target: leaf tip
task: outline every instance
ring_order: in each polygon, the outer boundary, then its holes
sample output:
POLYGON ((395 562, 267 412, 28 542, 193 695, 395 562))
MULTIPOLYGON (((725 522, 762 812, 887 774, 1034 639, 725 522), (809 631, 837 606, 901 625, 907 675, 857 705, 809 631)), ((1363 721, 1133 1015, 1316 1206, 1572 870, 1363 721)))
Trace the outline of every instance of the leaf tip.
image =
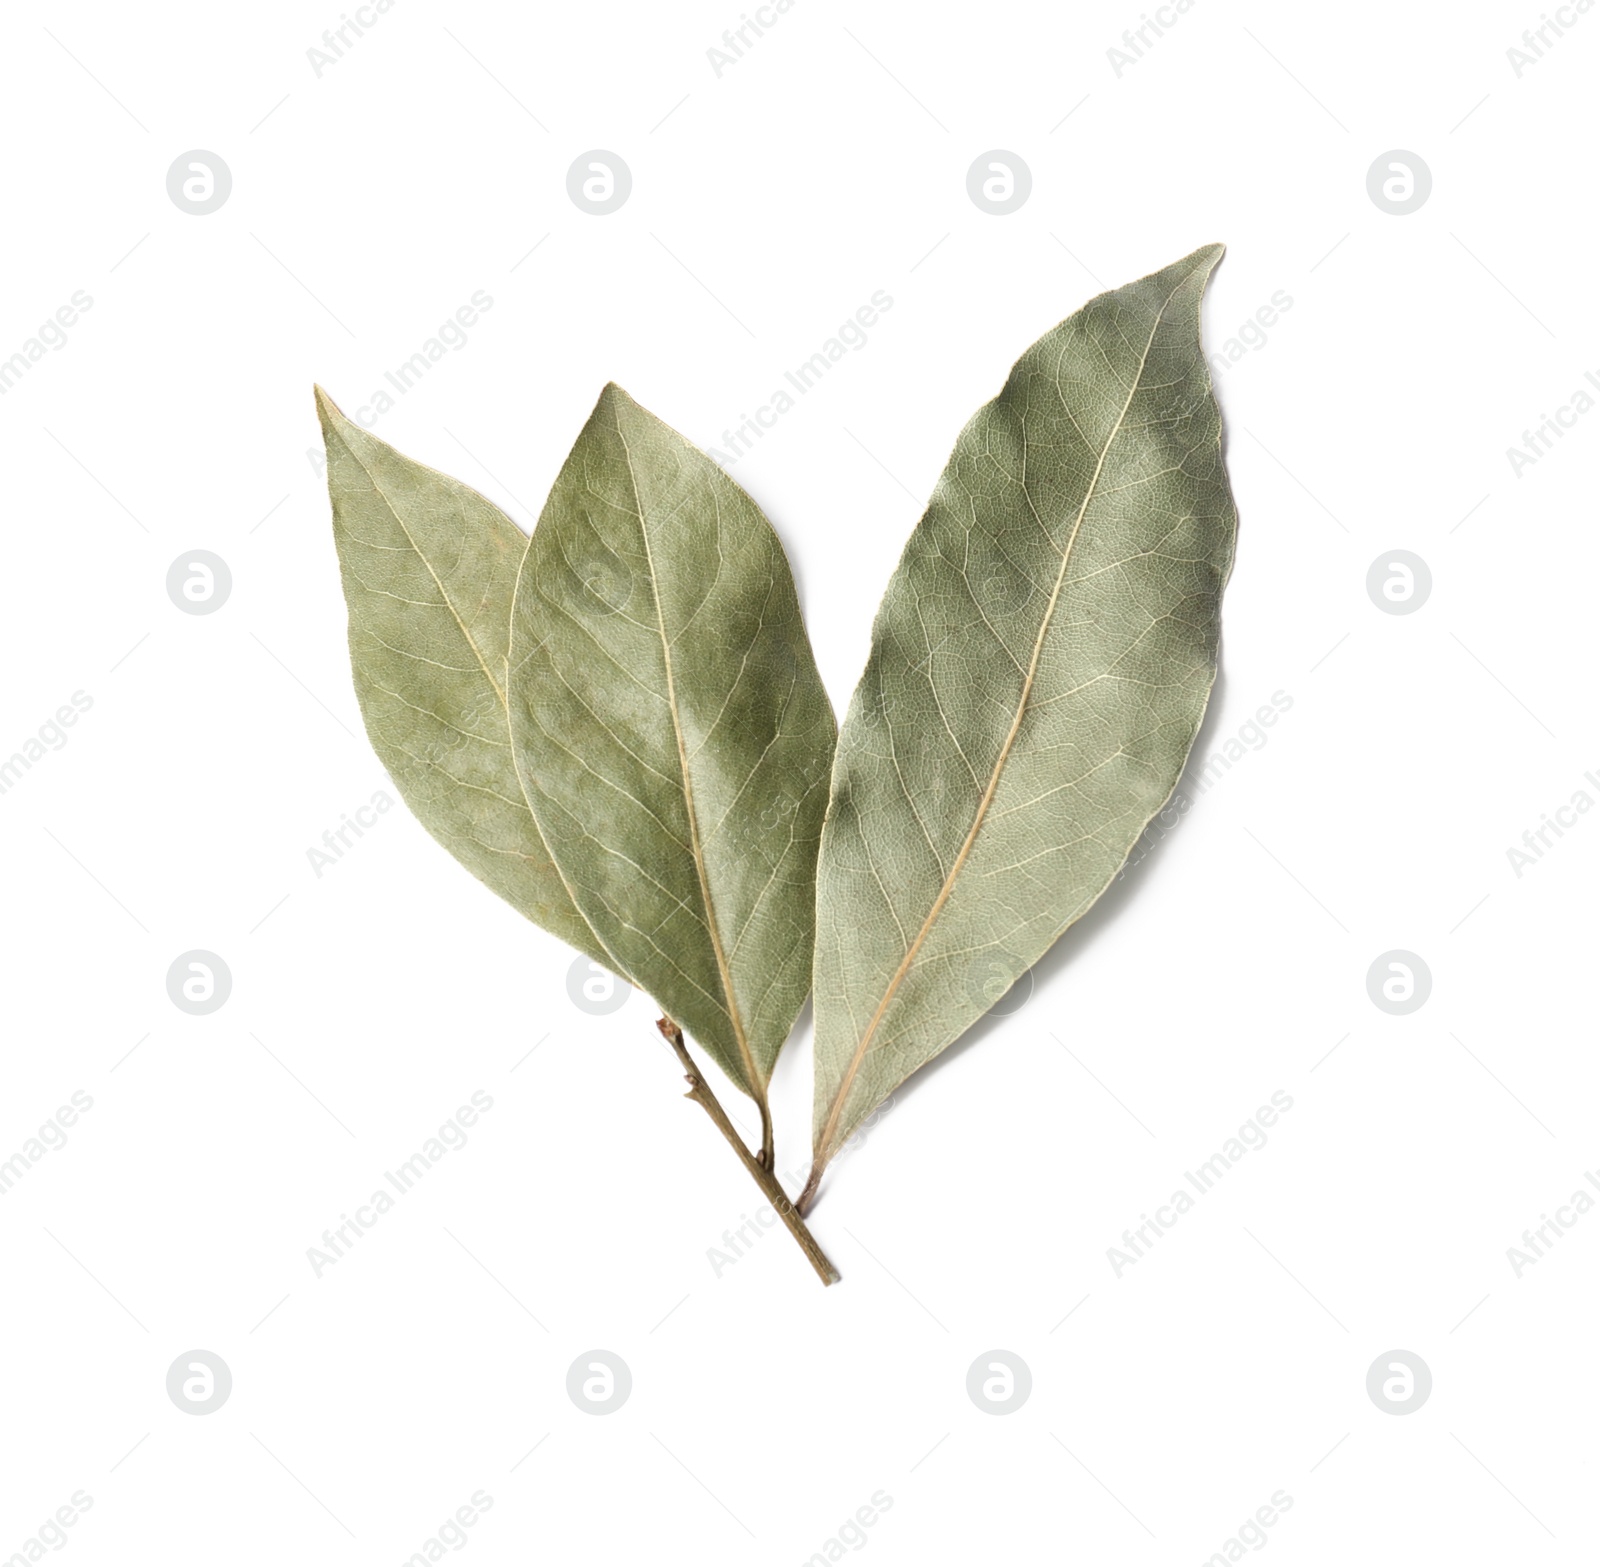
POLYGON ((604 386, 597 403, 597 409, 614 409, 618 408, 633 409, 640 406, 623 387, 614 381, 608 380, 604 386))
POLYGON ((326 426, 345 419, 342 412, 324 388, 318 383, 313 384, 314 399, 320 421, 326 426))

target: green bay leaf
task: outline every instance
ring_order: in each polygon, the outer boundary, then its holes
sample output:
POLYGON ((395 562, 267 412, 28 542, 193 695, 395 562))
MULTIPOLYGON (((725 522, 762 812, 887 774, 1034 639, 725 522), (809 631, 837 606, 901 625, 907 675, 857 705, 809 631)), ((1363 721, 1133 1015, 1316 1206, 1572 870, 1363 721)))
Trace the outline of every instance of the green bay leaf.
POLYGON ((1033 345, 1016 364, 1001 393, 967 424, 894 573, 875 621, 869 660, 842 727, 818 869, 814 1167, 808 1198, 829 1159, 894 1088, 951 1044, 1103 894, 1146 825, 1174 790, 1205 709, 1216 671, 1221 593, 1232 564, 1236 517, 1221 454, 1221 425, 1198 335, 1201 295, 1223 248, 1211 245, 1148 277, 1095 298, 1033 345))
POLYGON ((815 666, 783 547, 757 505, 711 459, 613 385, 606 387, 555 483, 522 566, 512 614, 510 716, 516 758, 529 799, 579 908, 633 978, 763 1107, 772 1066, 809 991, 814 927, 814 867, 836 730, 833 714, 815 666))
POLYGON ((370 742, 404 799, 425 829, 477 877, 530 920, 614 971, 619 967, 571 899, 529 807, 514 764, 506 703, 507 655, 512 599, 528 538, 504 513, 470 487, 399 453, 345 417, 320 387, 315 394, 327 452, 334 531, 349 619, 349 647, 356 691, 370 742))

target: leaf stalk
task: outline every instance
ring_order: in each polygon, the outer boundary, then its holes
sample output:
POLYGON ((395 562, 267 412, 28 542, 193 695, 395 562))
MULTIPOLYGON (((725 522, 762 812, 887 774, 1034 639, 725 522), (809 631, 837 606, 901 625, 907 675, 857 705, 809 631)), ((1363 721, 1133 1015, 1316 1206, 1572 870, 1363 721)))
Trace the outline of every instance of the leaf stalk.
POLYGON ((678 1056, 690 1088, 687 1097, 702 1107, 731 1146, 792 1235, 825 1286, 839 1281, 840 1274, 805 1225, 795 1204, 784 1191, 771 1167, 771 1138, 770 1117, 763 1104, 764 1154, 766 1160, 751 1152, 736 1130, 687 1051, 681 1028, 669 1018, 661 1017, 656 1026, 678 1056))

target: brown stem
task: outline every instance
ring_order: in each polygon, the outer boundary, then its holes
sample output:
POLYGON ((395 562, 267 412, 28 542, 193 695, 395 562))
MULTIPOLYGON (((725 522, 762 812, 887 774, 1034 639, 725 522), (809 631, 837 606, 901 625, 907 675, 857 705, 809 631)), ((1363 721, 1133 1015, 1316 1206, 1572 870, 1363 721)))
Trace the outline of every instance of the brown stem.
MULTIPOLYGON (((661 1017, 656 1026, 676 1052, 691 1088, 686 1097, 700 1104, 733 1148, 776 1212, 780 1216, 824 1284, 829 1285, 839 1280, 839 1273, 808 1230, 794 1204, 783 1190, 769 1164, 751 1152, 732 1124, 687 1052, 681 1029, 667 1017, 661 1017)), ((764 1153, 770 1162, 770 1118, 763 1105, 764 1153)))

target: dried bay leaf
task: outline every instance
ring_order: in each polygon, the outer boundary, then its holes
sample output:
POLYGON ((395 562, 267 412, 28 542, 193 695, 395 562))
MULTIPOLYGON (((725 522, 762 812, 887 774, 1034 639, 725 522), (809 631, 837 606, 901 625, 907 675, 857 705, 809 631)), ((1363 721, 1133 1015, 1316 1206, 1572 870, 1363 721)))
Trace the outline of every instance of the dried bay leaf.
POLYGON ((814 921, 814 866, 837 727, 813 659, 783 546, 754 502, 707 456, 611 384, 602 394, 551 491, 522 567, 512 612, 510 710, 512 740, 525 791, 578 907, 626 970, 762 1108, 765 1148, 771 1150, 765 1086, 810 987, 814 921))
POLYGON ((619 967, 573 902, 530 809, 514 765, 506 706, 507 658, 511 604, 528 537, 502 512, 469 486, 407 458, 346 418, 319 386, 315 394, 328 457, 328 481, 342 581, 349 614, 349 644, 355 686, 370 742, 406 802, 428 832, 483 882, 533 922, 614 971, 619 967))
POLYGON ((896 1086, 954 1042, 1106 889, 1147 823, 1173 791, 1204 712, 1216 671, 1221 591, 1232 565, 1236 516, 1221 455, 1221 426, 1198 336, 1201 295, 1223 248, 1210 245, 1147 278, 1095 298, 1033 345, 1016 364, 1001 393, 968 423, 894 574, 875 621, 869 660, 841 731, 818 869, 814 1166, 803 1208, 831 1157, 896 1086))

